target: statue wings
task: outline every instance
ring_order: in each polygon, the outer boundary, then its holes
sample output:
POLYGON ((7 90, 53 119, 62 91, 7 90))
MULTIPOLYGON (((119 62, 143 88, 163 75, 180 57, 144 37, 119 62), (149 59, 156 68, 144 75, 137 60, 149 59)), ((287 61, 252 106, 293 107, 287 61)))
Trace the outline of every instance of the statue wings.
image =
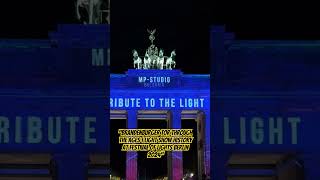
POLYGON ((151 30, 147 29, 148 33, 152 35, 154 35, 156 31, 156 29, 149 31, 151 30))

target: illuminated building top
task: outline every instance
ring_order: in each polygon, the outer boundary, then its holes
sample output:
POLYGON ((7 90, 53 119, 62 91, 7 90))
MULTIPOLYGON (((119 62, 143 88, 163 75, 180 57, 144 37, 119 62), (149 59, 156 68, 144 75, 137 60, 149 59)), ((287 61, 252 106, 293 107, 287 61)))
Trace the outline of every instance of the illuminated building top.
POLYGON ((166 69, 171 70, 175 68, 176 64, 175 59, 176 54, 174 49, 171 53, 170 56, 171 57, 165 56, 164 57, 164 53, 163 49, 158 50, 158 48, 154 45, 153 41, 155 40, 155 35, 156 29, 152 30, 148 30, 149 35, 149 39, 151 42, 151 44, 146 51, 144 57, 139 56, 137 51, 133 49, 133 65, 135 69, 161 69, 159 70, 166 69))

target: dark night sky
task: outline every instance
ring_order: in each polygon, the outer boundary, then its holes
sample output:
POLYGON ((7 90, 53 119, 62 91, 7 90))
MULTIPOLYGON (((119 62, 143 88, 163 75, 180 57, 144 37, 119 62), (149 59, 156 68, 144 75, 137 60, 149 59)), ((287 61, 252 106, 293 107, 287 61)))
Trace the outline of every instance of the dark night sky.
MULTIPOLYGON (((266 0, 246 0, 241 1, 223 0, 202 1, 198 0, 139 0, 135 1, 131 0, 111 0, 111 23, 113 24, 111 28, 111 62, 113 72, 122 73, 132 66, 132 49, 137 49, 140 55, 143 55, 145 50, 149 45, 147 28, 157 28, 156 45, 164 49, 167 56, 171 50, 176 49, 177 53, 177 67, 182 69, 185 73, 209 73, 209 67, 208 48, 209 38, 208 34, 210 24, 225 24, 228 31, 236 33, 236 37, 240 39, 320 39, 320 28, 318 18, 320 14, 315 3, 305 1, 297 3, 274 0, 264 1, 266 0), (200 63, 204 65, 196 65, 200 63)), ((57 23, 74 23, 78 22, 74 18, 74 6, 72 0, 47 0, 13 1, 9 0, 0 6, 0 38, 47 38, 47 34, 49 30, 55 30, 57 23)))
POLYGON ((74 6, 72 0, 38 0, 18 1, 8 0, 1 2, 0 8, 0 23, 1 21, 0 30, 0 38, 35 38, 40 39, 47 38, 48 31, 55 30, 58 23, 76 23, 77 21, 74 17, 74 6))
MULTIPOLYGON (((226 24, 229 31, 237 32, 237 37, 250 38, 261 38, 259 39, 270 38, 319 39, 320 35, 318 18, 320 14, 318 7, 315 3, 306 1, 301 2, 289 1, 291 2, 272 0, 245 0, 241 1, 223 0, 202 1, 194 0, 175 1, 167 0, 139 0, 135 1, 129 0, 115 0, 112 3, 112 19, 114 23, 119 24, 119 23, 126 24, 135 22, 146 23, 148 19, 157 24, 161 24, 179 21, 185 21, 189 28, 196 29, 194 26, 201 24, 226 24), (203 18, 206 23, 201 23, 199 18, 203 18)), ((72 0, 47 0, 13 1, 3 1, 0 7, 0 18, 1 22, 0 35, 1 38, 11 37, 24 38, 41 38, 46 37, 48 30, 54 29, 57 23, 68 22, 77 22, 74 18, 74 6, 72 0)))
POLYGON ((147 27, 154 27, 158 29, 156 44, 165 49, 165 53, 169 53, 173 49, 177 49, 177 66, 187 73, 209 73, 210 68, 209 57, 209 26, 213 24, 218 25, 226 25, 227 31, 235 33, 237 39, 320 39, 320 30, 318 21, 319 13, 316 5, 306 1, 300 3, 271 0, 266 1, 262 0, 257 1, 249 0, 238 1, 228 0, 202 1, 196 0, 174 1, 169 0, 155 1, 144 0, 132 1, 128 6, 124 7, 124 0, 118 0, 112 3, 113 12, 112 13, 112 67, 113 72, 123 72, 129 67, 131 67, 132 60, 131 51, 135 47, 142 56, 149 43, 148 39, 147 27))
POLYGON ((265 0, 255 1, 251 0, 245 1, 238 1, 224 0, 223 3, 219 3, 215 6, 218 11, 211 11, 211 17, 213 17, 215 23, 220 23, 227 24, 227 29, 230 31, 236 32, 238 38, 245 39, 320 39, 320 27, 317 19, 320 15, 320 11, 318 10, 318 6, 315 2, 307 1, 281 1, 271 0, 267 1, 265 0))
POLYGON ((111 20, 112 20, 111 39, 111 68, 112 72, 117 72, 122 73, 132 66, 132 49, 137 49, 140 56, 144 55, 146 49, 150 44, 148 37, 147 28, 152 29, 157 28, 155 44, 159 48, 163 48, 165 55, 169 56, 171 51, 175 49, 177 54, 177 68, 182 69, 183 72, 190 73, 209 73, 208 45, 208 20, 203 19, 209 17, 202 14, 197 14, 199 7, 195 7, 196 3, 190 0, 179 1, 166 0, 158 1, 149 1, 145 0, 137 1, 132 1, 124 8, 125 0, 118 0, 112 3, 111 8, 112 13, 111 20), (201 21, 194 17, 203 18, 201 21), (206 64, 204 66, 200 64, 206 64))

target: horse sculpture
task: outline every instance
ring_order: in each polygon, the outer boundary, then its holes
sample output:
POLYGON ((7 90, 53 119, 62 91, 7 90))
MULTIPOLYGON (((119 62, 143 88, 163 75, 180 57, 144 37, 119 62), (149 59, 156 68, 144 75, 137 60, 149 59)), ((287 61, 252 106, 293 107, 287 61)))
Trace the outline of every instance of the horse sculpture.
POLYGON ((151 59, 148 53, 146 51, 143 63, 143 69, 150 69, 151 67, 151 59))
POLYGON ((85 24, 89 23, 89 0, 77 0, 76 3, 76 11, 77 19, 82 22, 81 23, 85 24))
POLYGON ((77 0, 76 5, 76 13, 77 17, 83 24, 87 24, 91 23, 92 24, 96 24, 100 23, 100 16, 101 10, 102 0, 77 0), (92 8, 90 5, 92 2, 92 8), (82 12, 81 14, 81 10, 82 8, 82 12))
POLYGON ((175 60, 174 59, 176 55, 175 51, 172 51, 170 56, 166 61, 166 65, 165 63, 166 69, 172 70, 172 68, 175 68, 176 64, 175 60))
POLYGON ((150 67, 148 68, 152 69, 156 69, 157 67, 157 66, 158 50, 156 46, 152 44, 147 50, 148 57, 150 58, 150 67))
POLYGON ((161 69, 162 71, 164 64, 164 53, 162 49, 160 49, 158 58, 157 59, 157 69, 161 69))
POLYGON ((136 69, 142 69, 142 60, 139 56, 137 51, 135 50, 133 50, 133 58, 134 62, 133 62, 135 70, 136 69))
MULTIPOLYGON (((155 39, 154 33, 155 35, 156 30, 151 30, 153 31, 148 30, 149 34, 150 34, 149 39, 151 42, 151 44, 146 51, 144 56, 143 61, 142 69, 148 70, 149 69, 157 69, 161 70, 165 69, 172 70, 176 65, 175 58, 176 54, 174 49, 171 53, 170 57, 164 56, 164 52, 161 48, 159 52, 158 49, 153 43, 155 39)), ((135 69, 137 65, 139 70, 141 62, 141 61, 136 50, 133 51, 134 61, 134 67, 135 69)))

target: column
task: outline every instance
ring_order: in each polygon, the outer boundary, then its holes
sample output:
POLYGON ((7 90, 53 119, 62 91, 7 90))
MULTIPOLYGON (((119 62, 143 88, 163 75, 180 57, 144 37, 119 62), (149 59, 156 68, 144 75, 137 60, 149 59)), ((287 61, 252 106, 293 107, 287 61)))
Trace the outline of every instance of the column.
POLYGON ((73 179, 80 180, 87 180, 88 167, 89 159, 88 155, 75 153, 73 154, 69 153, 67 154, 63 153, 65 154, 55 154, 54 153, 53 158, 55 162, 57 170, 57 179, 60 180, 69 180, 73 179))
MULTIPOLYGON (((138 153, 136 152, 131 151, 126 153, 126 180, 136 180, 138 179, 137 166, 138 153)), ((127 115, 127 127, 128 129, 132 129, 137 128, 137 111, 135 110, 128 110, 127 115)))
POLYGON ((224 129, 220 127, 223 127, 223 114, 218 112, 218 106, 219 104, 219 108, 223 103, 222 102, 215 98, 215 101, 211 101, 211 117, 212 121, 210 123, 211 136, 210 139, 210 147, 211 155, 210 153, 211 167, 210 178, 214 180, 226 180, 227 168, 227 166, 228 160, 231 154, 231 150, 224 145, 223 138, 224 129), (212 105, 216 106, 216 108, 212 108, 212 105))
POLYGON ((202 180, 203 174, 205 174, 205 143, 206 145, 205 129, 206 125, 204 112, 200 111, 197 114, 197 119, 196 117, 197 125, 197 132, 194 133, 197 133, 197 139, 194 140, 197 141, 198 160, 198 180, 202 180))
MULTIPOLYGON (((301 155, 301 157, 300 158, 304 161, 300 164, 300 163, 297 164, 298 166, 303 166, 304 172, 304 176, 306 180, 316 180, 320 179, 320 172, 318 166, 319 168, 320 162, 320 157, 318 153, 314 153, 305 152, 305 154, 301 155), (302 164, 303 162, 303 165, 302 164)), ((317 151, 316 149, 315 151, 317 151)))
POLYGON ((205 171, 206 176, 210 177, 210 152, 210 132, 210 110, 208 109, 204 111, 205 123, 205 137, 204 152, 205 168, 204 172, 205 171))
MULTIPOLYGON (((181 180, 183 177, 183 165, 182 152, 180 151, 176 151, 178 152, 174 152, 168 153, 168 158, 170 158, 168 168, 168 174, 169 180, 181 180)), ((181 111, 176 110, 171 112, 171 118, 169 124, 169 128, 176 129, 181 129, 181 111)))
POLYGON ((227 169, 227 164, 229 156, 229 153, 227 153, 223 150, 219 150, 219 151, 213 148, 211 153, 212 153, 211 161, 212 165, 212 171, 210 176, 211 178, 209 179, 226 180, 227 180, 227 175, 226 177, 227 169))

